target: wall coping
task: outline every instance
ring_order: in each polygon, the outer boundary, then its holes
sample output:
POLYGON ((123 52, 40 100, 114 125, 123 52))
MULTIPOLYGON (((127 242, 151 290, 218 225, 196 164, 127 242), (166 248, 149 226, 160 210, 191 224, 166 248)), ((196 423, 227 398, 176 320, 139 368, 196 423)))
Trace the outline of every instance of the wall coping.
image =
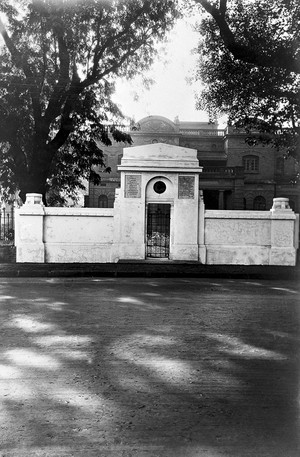
POLYGON ((191 173, 201 173, 203 168, 204 167, 196 167, 198 168, 192 167, 190 168, 186 167, 174 167, 157 165, 157 166, 142 165, 138 166, 128 165, 120 165, 117 170, 129 172, 127 171, 134 172, 159 172, 164 173, 168 172, 173 173, 182 173, 186 174, 191 173))
POLYGON ((45 207, 44 210, 45 216, 95 216, 114 217, 114 208, 77 208, 69 207, 71 208, 61 207, 45 207))
POLYGON ((286 213, 282 212, 276 213, 269 211, 256 211, 234 210, 205 210, 205 218, 207 219, 211 218, 212 219, 266 219, 266 220, 270 219, 274 219, 293 220, 297 218, 294 212, 288 212, 286 213))
POLYGON ((16 210, 17 214, 21 215, 44 216, 82 216, 89 217, 87 216, 95 217, 93 216, 110 217, 114 217, 114 208, 87 208, 49 207, 45 207, 41 205, 24 205, 16 210))

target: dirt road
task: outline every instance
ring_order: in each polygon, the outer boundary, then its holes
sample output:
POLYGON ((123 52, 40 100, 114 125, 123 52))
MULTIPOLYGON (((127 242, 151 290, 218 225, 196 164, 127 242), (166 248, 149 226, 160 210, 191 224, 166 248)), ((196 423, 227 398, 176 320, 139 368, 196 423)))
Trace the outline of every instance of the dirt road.
POLYGON ((300 455, 299 438, 299 384, 300 350, 299 287, 295 281, 214 279, 149 279, 145 278, 51 279, 0 279, 0 335, 1 349, 0 372, 0 457, 102 456, 121 457, 295 457, 300 455))

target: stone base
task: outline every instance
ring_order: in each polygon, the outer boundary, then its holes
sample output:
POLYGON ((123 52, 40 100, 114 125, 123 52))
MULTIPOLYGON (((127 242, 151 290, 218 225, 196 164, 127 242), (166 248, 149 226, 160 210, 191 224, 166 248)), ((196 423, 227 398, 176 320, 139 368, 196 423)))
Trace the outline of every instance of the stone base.
POLYGON ((170 250, 170 260, 197 261, 199 260, 198 248, 198 244, 178 244, 174 245, 171 245, 170 250))
POLYGON ((46 262, 45 261, 45 252, 44 243, 38 244, 40 243, 24 243, 20 246, 16 246, 16 261, 19 262, 42 263, 46 262))
POLYGON ((199 262, 202 264, 206 264, 207 260, 207 249, 205 245, 200 245, 199 248, 198 254, 199 262))
POLYGON ((139 244, 135 244, 119 243, 119 244, 113 246, 112 260, 110 261, 114 262, 118 262, 120 259, 135 260, 145 260, 146 256, 146 248, 145 243, 139 244))
POLYGON ((206 253, 206 263, 212 265, 220 265, 224 264, 229 265, 269 265, 269 255, 270 249, 269 247, 247 246, 225 246, 221 245, 217 246, 208 245, 206 253))
POLYGON ((294 248, 280 248, 276 247, 278 248, 271 248, 270 252, 269 261, 269 265, 295 266, 296 265, 297 257, 297 250, 294 248))
POLYGON ((73 243, 68 244, 66 243, 45 243, 45 262, 48 263, 104 263, 111 262, 111 244, 100 244, 89 243, 77 245, 73 243))

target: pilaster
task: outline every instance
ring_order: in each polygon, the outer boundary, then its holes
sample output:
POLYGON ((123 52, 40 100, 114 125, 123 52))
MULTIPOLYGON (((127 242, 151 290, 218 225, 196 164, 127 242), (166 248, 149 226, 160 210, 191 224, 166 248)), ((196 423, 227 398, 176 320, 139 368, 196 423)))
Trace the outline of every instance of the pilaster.
POLYGON ((298 220, 289 205, 289 198, 273 198, 273 205, 271 209, 271 245, 269 263, 271 265, 289 265, 293 266, 296 265, 296 246, 295 233, 297 233, 297 226, 298 220))
POLYGON ((42 202, 42 194, 31 193, 26 195, 26 202, 22 207, 16 210, 16 232, 15 236, 16 252, 16 261, 18 262, 45 263, 45 252, 43 238, 44 214, 44 206, 42 202))

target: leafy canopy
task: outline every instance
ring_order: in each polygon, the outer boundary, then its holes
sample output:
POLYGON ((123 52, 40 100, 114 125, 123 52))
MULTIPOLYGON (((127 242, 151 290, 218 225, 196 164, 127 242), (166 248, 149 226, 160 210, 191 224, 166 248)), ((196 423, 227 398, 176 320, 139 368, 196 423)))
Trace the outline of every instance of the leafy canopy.
POLYGON ((122 114, 111 99, 116 78, 121 77, 129 78, 148 69, 156 56, 156 43, 164 39, 166 32, 171 29, 178 15, 175 1, 155 0, 151 2, 142 0, 2 0, 0 7, 3 19, 0 23, 0 30, 5 44, 0 49, 0 111, 1 115, 0 134, 0 183, 9 192, 18 189, 23 200, 26 192, 40 192, 44 194, 51 189, 58 188, 72 194, 75 188, 82 185, 82 178, 93 179, 97 184, 101 176, 93 171, 93 165, 105 166, 102 152, 98 145, 99 141, 108 146, 111 142, 110 137, 117 141, 131 141, 129 136, 115 127, 108 128, 108 124, 123 123, 122 114))
POLYGON ((199 61, 196 71, 196 79, 202 82, 203 90, 198 94, 197 103, 199 108, 209 111, 212 117, 227 114, 231 123, 244 128, 249 132, 254 130, 259 131, 260 135, 249 135, 248 141, 254 143, 260 141, 273 144, 278 148, 284 148, 287 153, 299 159, 299 128, 300 102, 299 98, 300 66, 300 42, 299 38, 300 4, 298 0, 252 0, 247 2, 240 0, 209 2, 205 0, 194 0, 207 11, 199 26, 201 39, 198 47, 199 61))

